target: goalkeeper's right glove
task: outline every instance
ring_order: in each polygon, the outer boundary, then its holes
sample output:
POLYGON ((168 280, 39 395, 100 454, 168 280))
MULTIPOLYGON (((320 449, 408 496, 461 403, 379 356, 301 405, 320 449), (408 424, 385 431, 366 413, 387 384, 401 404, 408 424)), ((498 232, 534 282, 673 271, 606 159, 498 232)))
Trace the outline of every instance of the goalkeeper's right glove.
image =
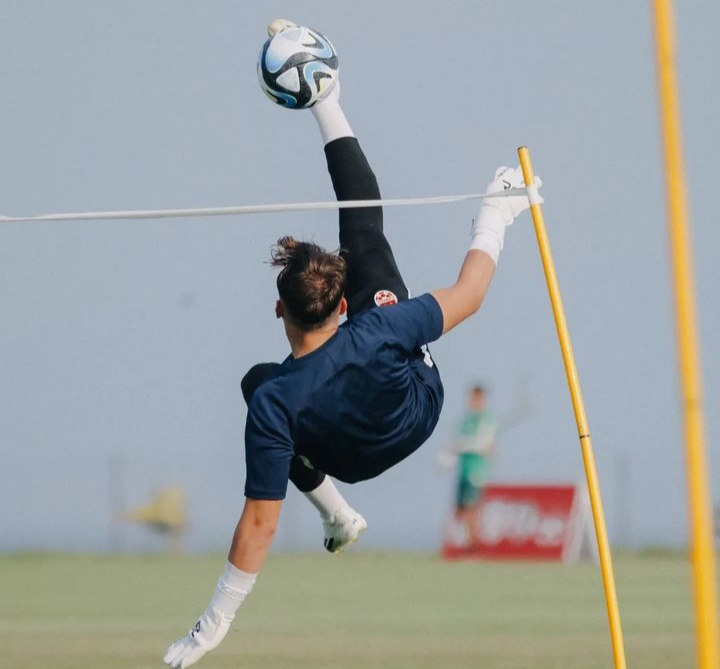
MULTIPOLYGON (((505 228, 513 223, 515 217, 530 207, 527 195, 518 196, 486 198, 482 203, 477 216, 473 222, 471 233, 472 237, 471 248, 483 251, 490 255, 497 266, 499 254, 503 247, 505 228)), ((525 186, 521 168, 510 168, 502 166, 497 169, 494 180, 490 184, 485 192, 494 193, 525 186)), ((535 177, 535 186, 539 188, 543 185, 540 177, 535 177)), ((541 196, 538 201, 543 202, 541 196)))

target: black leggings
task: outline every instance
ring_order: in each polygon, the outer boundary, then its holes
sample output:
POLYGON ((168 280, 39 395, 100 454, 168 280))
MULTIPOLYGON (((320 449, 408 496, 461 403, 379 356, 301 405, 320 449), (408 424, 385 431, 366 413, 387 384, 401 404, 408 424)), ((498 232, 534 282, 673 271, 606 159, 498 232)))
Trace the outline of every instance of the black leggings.
MULTIPOLYGON (((396 264, 392 251, 383 231, 383 213, 381 207, 339 209, 339 229, 340 253, 347 263, 347 283, 345 295, 348 302, 348 319, 370 308, 395 300, 400 301, 408 299, 408 292, 396 264)), ((327 163, 337 200, 375 200, 381 197, 377 181, 356 138, 346 137, 332 141, 324 147, 327 163)), ((309 492, 322 483, 325 474, 306 465, 299 456, 294 456, 291 463, 290 479, 301 492, 309 492)), ((280 365, 276 363, 262 363, 252 367, 243 379, 241 385, 244 399, 248 405, 257 387, 274 376, 280 365)))
MULTIPOLYGON (((396 264, 392 251, 383 231, 383 212, 381 207, 339 209, 339 230, 340 254, 347 262, 347 283, 345 296, 348 302, 348 318, 380 304, 374 299, 378 291, 391 291, 399 302, 408 298, 408 292, 396 264)), ((381 198, 377 181, 357 140, 351 137, 344 137, 327 144, 325 150, 328 168, 338 201, 349 200, 376 200, 381 198)))

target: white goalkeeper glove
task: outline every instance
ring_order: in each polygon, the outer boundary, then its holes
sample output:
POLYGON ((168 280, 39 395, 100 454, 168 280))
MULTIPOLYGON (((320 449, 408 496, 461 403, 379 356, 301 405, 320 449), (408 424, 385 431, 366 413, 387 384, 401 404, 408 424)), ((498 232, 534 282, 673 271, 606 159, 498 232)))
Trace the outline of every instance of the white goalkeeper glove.
POLYGON ((217 647, 225 637, 239 607, 253 588, 257 575, 244 572, 228 562, 225 571, 218 582, 217 588, 209 606, 186 636, 178 640, 169 646, 162 660, 173 669, 185 669, 199 660, 204 654, 217 647))
MULTIPOLYGON (((497 265, 499 254, 503 247, 504 237, 506 227, 512 224, 515 217, 530 207, 527 195, 489 198, 483 200, 477 216, 473 222, 471 234, 472 236, 471 249, 481 250, 487 253, 497 265)), ((521 168, 510 168, 502 166, 497 169, 494 180, 489 184, 486 192, 493 193, 516 188, 523 188, 525 185, 521 168)), ((535 186, 539 188, 543 185, 540 177, 535 177, 535 186)), ((543 202, 542 198, 538 196, 538 202, 543 202)))

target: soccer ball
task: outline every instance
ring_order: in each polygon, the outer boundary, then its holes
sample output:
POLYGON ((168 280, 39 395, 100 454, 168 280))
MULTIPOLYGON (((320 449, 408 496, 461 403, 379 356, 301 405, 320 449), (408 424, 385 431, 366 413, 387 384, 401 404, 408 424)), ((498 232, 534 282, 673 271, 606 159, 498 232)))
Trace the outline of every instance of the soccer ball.
POLYGON ((338 82, 338 59, 335 49, 329 40, 320 33, 309 28, 300 26, 292 26, 275 34, 263 45, 258 60, 257 71, 261 88, 272 100, 283 107, 295 109, 305 109, 311 107, 330 93, 338 82))

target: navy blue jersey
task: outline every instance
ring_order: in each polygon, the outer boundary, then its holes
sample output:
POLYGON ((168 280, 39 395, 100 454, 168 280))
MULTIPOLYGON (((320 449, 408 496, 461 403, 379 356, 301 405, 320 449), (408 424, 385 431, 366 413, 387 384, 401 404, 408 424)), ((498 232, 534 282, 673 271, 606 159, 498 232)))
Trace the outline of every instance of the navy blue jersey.
POLYGON ((247 473, 245 496, 255 499, 283 499, 286 493, 291 459, 296 454, 316 468, 342 481, 355 482, 375 477, 413 452, 429 437, 437 424, 443 401, 443 390, 439 374, 428 356, 423 355, 420 347, 439 338, 443 329, 442 311, 433 296, 427 294, 392 306, 374 308, 363 312, 341 325, 336 334, 314 352, 296 359, 290 356, 279 367, 276 375, 256 389, 249 406, 245 434, 247 473))

